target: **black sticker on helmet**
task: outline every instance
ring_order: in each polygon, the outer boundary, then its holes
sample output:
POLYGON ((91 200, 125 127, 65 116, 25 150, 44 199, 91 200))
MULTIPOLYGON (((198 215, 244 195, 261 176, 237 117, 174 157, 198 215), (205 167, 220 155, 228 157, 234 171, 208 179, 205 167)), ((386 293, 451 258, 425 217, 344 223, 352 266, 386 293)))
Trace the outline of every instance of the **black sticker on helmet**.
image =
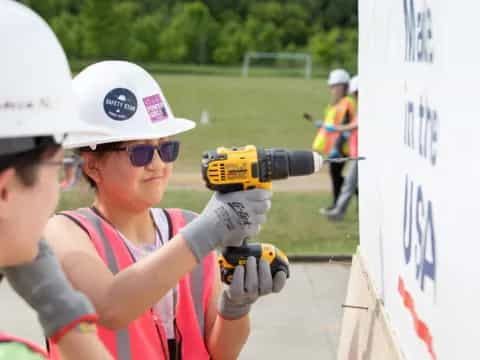
POLYGON ((121 121, 127 120, 132 117, 135 113, 137 109, 137 100, 134 94, 129 90, 125 88, 116 88, 107 93, 104 99, 104 110, 107 115, 114 120, 121 121))

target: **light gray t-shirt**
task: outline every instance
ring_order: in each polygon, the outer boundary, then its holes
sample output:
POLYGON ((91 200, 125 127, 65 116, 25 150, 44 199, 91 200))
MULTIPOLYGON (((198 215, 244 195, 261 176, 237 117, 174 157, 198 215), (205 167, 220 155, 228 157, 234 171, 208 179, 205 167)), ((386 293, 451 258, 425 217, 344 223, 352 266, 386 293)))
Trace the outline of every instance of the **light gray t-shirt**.
MULTIPOLYGON (((163 246, 169 239, 169 223, 163 210, 158 208, 152 208, 151 211, 152 217, 156 225, 157 231, 156 230, 155 244, 147 244, 142 246, 138 246, 129 241, 124 235, 119 232, 123 240, 134 257, 135 261, 139 260, 163 246)), ((168 339, 175 339, 174 321, 175 315, 175 302, 177 288, 169 290, 165 295, 153 308, 154 315, 159 316, 161 320, 168 339)))

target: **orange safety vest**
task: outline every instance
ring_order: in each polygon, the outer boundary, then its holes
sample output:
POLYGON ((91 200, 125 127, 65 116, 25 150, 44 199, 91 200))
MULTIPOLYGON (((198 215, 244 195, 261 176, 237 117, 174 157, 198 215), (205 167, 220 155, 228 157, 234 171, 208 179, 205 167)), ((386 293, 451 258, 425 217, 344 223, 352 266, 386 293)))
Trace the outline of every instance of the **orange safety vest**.
MULTIPOLYGON (((355 113, 355 102, 351 97, 345 96, 336 104, 327 106, 324 117, 324 125, 329 125, 338 126, 348 113, 351 119, 352 119, 355 113)), ((331 152, 336 144, 338 139, 341 134, 340 132, 327 132, 323 126, 318 131, 312 145, 313 150, 314 150, 325 156, 329 156, 331 152)), ((346 157, 349 153, 348 142, 345 142, 342 147, 342 152, 346 157)))
POLYGON ((32 353, 37 354, 45 358, 46 359, 48 359, 48 355, 46 351, 39 346, 27 340, 14 336, 0 332, 0 343, 13 343, 13 342, 22 344, 26 346, 32 353))
MULTIPOLYGON (((182 359, 211 359, 205 344, 205 317, 214 286, 215 272, 218 271, 215 252, 211 252, 192 272, 184 276, 178 283, 178 302, 176 308, 176 323, 180 339, 180 351, 182 359)), ((127 328, 114 331, 105 327, 98 325, 98 335, 112 355, 114 359, 124 360, 169 359, 168 343, 161 319, 150 309, 141 316, 130 323, 127 328)), ((83 208, 75 211, 68 211, 60 213, 70 218, 86 231, 99 254, 114 275, 135 263, 134 258, 114 227, 96 214, 92 209, 83 208)), ((172 238, 183 227, 196 216, 192 213, 178 209, 165 209, 170 223, 170 234, 172 238)), ((56 359, 56 346, 50 342, 51 357, 56 359)))
MULTIPOLYGON (((358 155, 358 127, 354 129, 351 132, 349 139, 349 144, 350 156, 355 157, 359 156, 358 155)), ((355 114, 353 121, 352 119, 352 124, 356 124, 358 120, 357 114, 355 114)))

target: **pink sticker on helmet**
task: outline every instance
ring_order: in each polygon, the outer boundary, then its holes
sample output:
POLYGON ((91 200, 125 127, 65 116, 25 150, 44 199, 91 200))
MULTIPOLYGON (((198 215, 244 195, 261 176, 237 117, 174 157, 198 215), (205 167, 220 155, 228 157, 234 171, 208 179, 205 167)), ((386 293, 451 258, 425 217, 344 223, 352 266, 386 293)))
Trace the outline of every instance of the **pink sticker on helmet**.
POLYGON ((156 122, 164 120, 168 118, 168 114, 164 103, 162 99, 159 94, 155 94, 144 98, 143 99, 146 109, 152 122, 156 122))

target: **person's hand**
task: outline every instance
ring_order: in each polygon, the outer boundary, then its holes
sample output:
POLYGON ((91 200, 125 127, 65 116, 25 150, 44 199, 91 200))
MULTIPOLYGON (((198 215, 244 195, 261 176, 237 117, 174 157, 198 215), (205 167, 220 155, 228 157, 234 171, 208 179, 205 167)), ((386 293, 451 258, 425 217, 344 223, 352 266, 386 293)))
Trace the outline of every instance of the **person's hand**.
POLYGON ((326 131, 330 133, 333 132, 337 131, 338 130, 334 125, 328 124, 323 126, 326 131))
POLYGON ((259 297, 274 293, 280 292, 285 286, 287 277, 284 271, 278 271, 273 278, 267 260, 261 259, 257 265, 256 257, 249 257, 245 266, 240 265, 235 268, 231 284, 225 288, 221 296, 218 307, 219 314, 226 319, 232 320, 241 318, 249 312, 251 306, 259 297))
POLYGON ((332 159, 341 157, 341 155, 337 148, 338 147, 335 147, 330 151, 329 158, 332 159))
POLYGON ((186 226, 179 231, 186 241, 197 260, 199 262, 211 251, 217 247, 240 246, 245 239, 255 236, 260 230, 260 225, 266 221, 266 214, 271 206, 272 191, 259 189, 240 191, 224 194, 215 192, 207 205, 200 215, 186 226))
POLYGON ((303 116, 304 119, 311 122, 313 120, 311 115, 308 113, 304 113, 303 116))
POLYGON ((319 128, 323 127, 323 120, 317 120, 314 122, 314 126, 317 128, 319 128))
POLYGON ((93 306, 84 294, 74 290, 66 278, 56 257, 45 240, 40 240, 38 254, 32 262, 3 268, 1 270, 14 290, 36 311, 45 336, 56 342, 67 332, 79 323, 88 322, 96 322, 97 316, 93 306))

